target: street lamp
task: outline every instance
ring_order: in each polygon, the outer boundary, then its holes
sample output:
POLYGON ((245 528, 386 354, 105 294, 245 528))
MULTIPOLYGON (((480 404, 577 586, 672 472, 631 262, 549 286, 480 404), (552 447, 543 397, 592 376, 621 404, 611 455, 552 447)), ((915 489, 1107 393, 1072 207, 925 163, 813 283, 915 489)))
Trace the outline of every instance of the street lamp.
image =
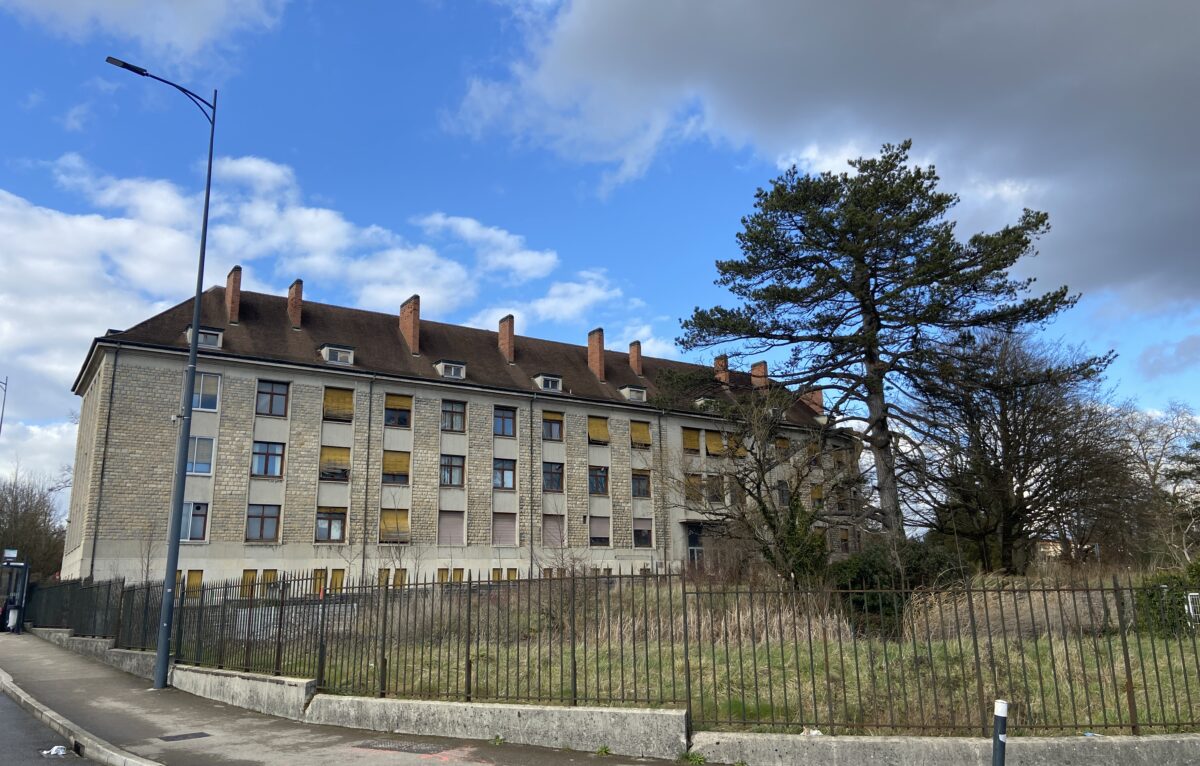
POLYGON ((210 126, 206 182, 198 264, 188 356, 182 405, 182 420, 178 435, 175 476, 169 515, 167 554, 156 653, 154 689, 166 688, 170 655, 170 639, 174 608, 185 480, 190 436, 201 312, 201 307, 212 173, 213 148, 217 105, 217 92, 214 88, 211 102, 175 83, 155 75, 142 68, 110 56, 106 58, 107 63, 141 76, 156 80, 172 87, 181 92, 201 110, 210 126))
POLYGON ((1 383, 0 381, 0 392, 2 392, 2 398, 0 398, 0 434, 2 434, 3 425, 6 402, 8 385, 8 378, 7 375, 1 383))

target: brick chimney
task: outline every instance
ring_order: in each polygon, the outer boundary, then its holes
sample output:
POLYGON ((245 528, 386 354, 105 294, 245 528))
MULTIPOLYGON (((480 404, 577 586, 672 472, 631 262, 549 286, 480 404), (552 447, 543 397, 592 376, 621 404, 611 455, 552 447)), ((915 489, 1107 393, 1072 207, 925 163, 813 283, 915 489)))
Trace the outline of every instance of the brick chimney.
POLYGON ((499 348, 505 359, 509 364, 513 364, 515 359, 514 317, 511 313, 499 320, 498 339, 499 348))
POLYGON ((227 312, 227 321, 231 324, 237 324, 239 321, 241 276, 242 271, 240 265, 235 265, 228 274, 225 295, 225 304, 227 312))
POLYGON ((767 363, 764 361, 754 362, 751 368, 751 377, 753 387, 757 389, 763 389, 767 388, 769 381, 767 363))
POLYGON ((420 356, 420 300, 419 295, 414 294, 400 306, 399 326, 402 337, 414 356, 420 356))
POLYGON ((643 373, 641 349, 641 344, 639 340, 635 340, 630 343, 629 348, 629 363, 632 370, 638 377, 642 377, 643 373))
POLYGON ((802 399, 815 414, 819 415, 823 415, 825 411, 824 404, 823 389, 812 389, 802 394, 802 399))
POLYGON ((301 279, 297 279, 289 286, 287 308, 289 318, 294 329, 298 329, 301 325, 303 298, 302 294, 303 288, 303 283, 301 279))
POLYGON ((597 328, 588 333, 588 364, 590 369, 601 382, 605 382, 604 357, 604 333, 603 328, 597 328))
POLYGON ((728 356, 723 354, 714 359, 715 378, 721 383, 727 385, 731 384, 731 377, 729 369, 728 356))

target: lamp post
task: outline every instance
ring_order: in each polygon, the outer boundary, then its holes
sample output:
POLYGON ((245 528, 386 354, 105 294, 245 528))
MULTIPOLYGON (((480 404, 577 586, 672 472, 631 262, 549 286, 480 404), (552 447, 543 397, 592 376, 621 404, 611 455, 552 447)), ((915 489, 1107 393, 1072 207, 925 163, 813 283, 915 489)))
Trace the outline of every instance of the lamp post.
POLYGON ((2 433, 8 386, 8 378, 7 375, 1 383, 0 381, 0 392, 2 392, 2 398, 0 398, 0 435, 2 433))
POLYGON ((166 688, 170 656, 170 640, 176 594, 176 583, 187 459, 189 448, 200 322, 212 172, 213 150, 217 104, 217 92, 214 88, 211 102, 175 83, 155 75, 142 68, 110 56, 106 58, 107 63, 141 76, 156 80, 172 87, 181 92, 201 110, 210 126, 206 181, 199 254, 190 338, 182 405, 181 424, 178 435, 174 484, 169 512, 167 551, 156 653, 154 689, 166 688))

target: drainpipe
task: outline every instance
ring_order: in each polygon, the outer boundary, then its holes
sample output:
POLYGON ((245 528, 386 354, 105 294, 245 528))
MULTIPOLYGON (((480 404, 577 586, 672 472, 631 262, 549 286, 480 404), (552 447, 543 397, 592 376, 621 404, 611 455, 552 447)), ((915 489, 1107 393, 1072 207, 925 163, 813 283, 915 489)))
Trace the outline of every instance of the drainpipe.
POLYGON ((363 511, 364 509, 362 543, 362 552, 360 570, 360 583, 365 582, 366 574, 366 554, 369 529, 368 523, 369 511, 368 505, 370 478, 370 467, 373 425, 373 408, 374 402, 373 393, 377 377, 374 373, 370 380, 367 414, 368 431, 367 436, 366 465, 367 479, 364 483, 363 495, 364 499, 363 511))
POLYGON ((114 351, 112 369, 110 375, 110 388, 108 395, 106 418, 104 433, 104 446, 102 450, 96 512, 94 523, 88 578, 94 580, 94 570, 98 540, 98 534, 103 497, 104 479, 109 441, 109 437, 115 384, 115 375, 121 347, 119 340, 114 351))
POLYGON ((528 461, 529 465, 529 486, 527 490, 529 500, 528 517, 530 562, 529 567, 529 578, 532 579, 535 568, 534 535, 534 491, 536 475, 533 458, 534 426, 534 405, 538 394, 534 392, 530 398, 529 417, 528 461))
MULTIPOLYGON (((665 490, 663 488, 665 484, 663 475, 667 469, 665 458, 663 453, 664 445, 664 432, 662 422, 665 410, 661 410, 656 414, 658 429, 656 443, 659 456, 660 476, 660 487, 657 492, 652 488, 652 495, 654 499, 656 519, 661 516, 665 518, 666 514, 660 514, 659 510, 665 507, 666 498, 662 496, 665 490)), ((661 536, 665 538, 660 544, 664 563, 669 567, 669 558, 667 550, 671 537, 670 533, 661 536)), ((670 520, 666 518, 664 532, 670 529, 670 520)), ((651 476, 656 475, 653 470, 651 476)))

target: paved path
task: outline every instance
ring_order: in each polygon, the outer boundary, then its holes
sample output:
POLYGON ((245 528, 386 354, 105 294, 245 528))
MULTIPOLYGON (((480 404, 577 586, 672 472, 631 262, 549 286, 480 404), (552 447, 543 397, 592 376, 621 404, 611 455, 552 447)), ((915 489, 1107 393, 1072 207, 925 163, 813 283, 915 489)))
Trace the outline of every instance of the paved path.
MULTIPOLYGON (((305 724, 246 711, 172 689, 152 691, 149 682, 73 653, 28 634, 17 636, 0 633, 0 665, 29 695, 98 737, 141 756, 172 766, 249 766, 253 764, 285 764, 289 766, 412 766, 432 764, 483 764, 495 766, 548 766, 559 764, 588 764, 592 766, 621 766, 670 763, 665 761, 614 756, 607 757, 525 746, 376 733, 305 724)), ((0 751, 0 763, 10 763, 0 751)))
POLYGON ((0 692, 0 762, 8 766, 46 766, 51 763, 90 764, 91 762, 81 758, 70 752, 68 741, 38 721, 7 696, 0 692), (68 747, 68 756, 64 758, 46 759, 40 753, 57 745, 68 747))

